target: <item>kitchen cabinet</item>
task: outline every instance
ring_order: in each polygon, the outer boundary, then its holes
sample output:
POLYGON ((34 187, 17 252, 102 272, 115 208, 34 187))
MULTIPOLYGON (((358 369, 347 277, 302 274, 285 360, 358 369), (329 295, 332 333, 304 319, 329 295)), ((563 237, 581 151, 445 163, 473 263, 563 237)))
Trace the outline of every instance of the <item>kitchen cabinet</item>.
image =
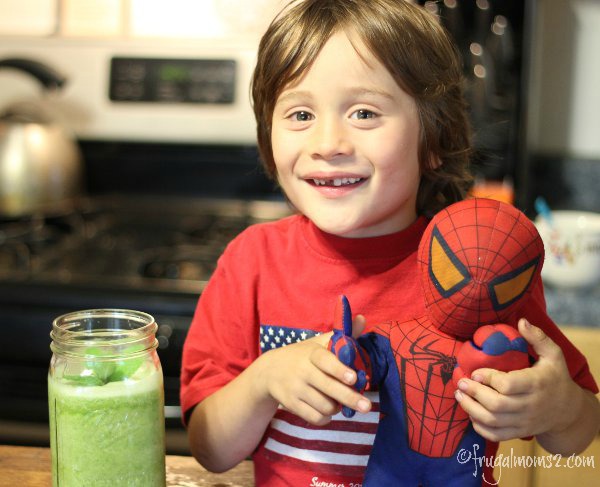
POLYGON ((125 20, 126 16, 125 5, 121 3, 121 0, 62 0, 60 12, 60 17, 61 35, 66 36, 111 36, 116 37, 125 33, 125 20))
POLYGON ((0 36, 5 35, 44 36, 52 35, 56 31, 57 25, 57 0, 0 0, 0 36))
MULTIPOLYGON (((535 441, 512 440, 501 444, 498 454, 498 458, 510 459, 514 464, 501 467, 497 466, 494 472, 499 485, 503 487, 562 487, 566 486, 593 487, 600 485, 600 434, 585 451, 571 459, 551 456, 535 441), (547 462, 542 466, 528 468, 514 465, 519 459, 530 459, 547 462)), ((600 381, 600 329, 596 328, 572 327, 562 327, 563 332, 579 349, 586 357, 595 380, 600 381)))

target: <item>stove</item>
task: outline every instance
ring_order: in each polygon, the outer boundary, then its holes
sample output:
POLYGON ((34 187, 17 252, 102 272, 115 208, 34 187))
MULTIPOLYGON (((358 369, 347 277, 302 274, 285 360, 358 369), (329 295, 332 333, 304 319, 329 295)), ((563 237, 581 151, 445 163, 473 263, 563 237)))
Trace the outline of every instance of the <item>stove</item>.
MULTIPOLYGON (((0 58, 21 57, 44 63, 68 78, 60 93, 46 93, 43 102, 76 137, 83 154, 85 181, 82 199, 67 207, 45 209, 37 214, 15 219, 0 218, 0 320, 2 343, 0 347, 0 443, 48 445, 47 372, 51 355, 49 334, 53 318, 68 311, 96 308, 126 308, 152 313, 158 324, 159 353, 165 380, 167 452, 188 453, 186 440, 174 445, 174 434, 183 435, 179 404, 179 377, 182 347, 198 299, 226 244, 248 225, 279 217, 289 211, 279 192, 259 168, 254 119, 248 93, 258 43, 242 39, 79 38, 56 35, 42 38, 3 36, 0 58)), ((20 98, 40 99, 39 86, 28 76, 4 68, 0 74, 0 108, 20 98)))
POLYGON ((125 291, 138 290, 197 295, 214 269, 216 260, 230 240, 251 224, 276 218, 286 212, 286 206, 280 202, 152 197, 125 198, 116 196, 79 201, 74 207, 12 219, 0 219, 0 279, 17 284, 50 284, 57 286, 97 289, 101 287, 125 291))
POLYGON ((199 296, 216 265, 217 260, 229 241, 249 225, 278 218, 290 212, 287 205, 281 201, 143 196, 126 197, 114 195, 83 199, 71 207, 54 209, 25 217, 0 220, 0 320, 3 330, 3 345, 0 350, 0 441, 30 444, 47 444, 47 416, 46 375, 51 356, 49 335, 52 319, 63 313, 80 309, 112 307, 141 310, 152 314, 158 322, 158 351, 165 379, 165 406, 168 452, 187 453, 179 404, 179 375, 183 343, 199 296), (21 426, 18 439, 12 434, 16 424, 25 424, 37 432, 23 439, 21 426))

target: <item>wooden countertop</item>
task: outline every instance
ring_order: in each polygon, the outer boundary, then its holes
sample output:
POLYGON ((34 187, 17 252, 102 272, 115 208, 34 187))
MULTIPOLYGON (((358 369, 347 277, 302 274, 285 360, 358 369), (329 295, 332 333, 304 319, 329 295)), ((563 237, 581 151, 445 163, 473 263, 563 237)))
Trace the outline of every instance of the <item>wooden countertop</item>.
MULTIPOLYGON (((49 448, 10 446, 0 445, 0 487, 50 487, 52 483, 50 452, 49 448)), ((216 474, 206 471, 191 457, 166 455, 166 486, 171 487, 250 487, 254 486, 253 471, 252 461, 245 461, 233 469, 223 474, 216 474)))

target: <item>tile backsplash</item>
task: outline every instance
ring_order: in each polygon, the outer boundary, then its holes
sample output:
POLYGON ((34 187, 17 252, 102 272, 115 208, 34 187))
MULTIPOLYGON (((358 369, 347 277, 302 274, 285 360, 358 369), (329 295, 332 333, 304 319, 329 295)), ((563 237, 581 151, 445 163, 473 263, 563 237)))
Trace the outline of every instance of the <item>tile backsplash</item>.
MULTIPOLYGON (((529 216, 534 217, 533 198, 543 195, 552 209, 576 210, 600 212, 600 160, 558 156, 538 156, 533 158, 529 178, 530 200, 525 210, 529 216)), ((546 286, 546 299, 548 313, 555 322, 562 325, 574 325, 600 327, 600 285, 587 289, 563 289, 546 286)))
POLYGON ((531 202, 538 196, 543 196, 553 209, 567 209, 600 212, 600 160, 571 157, 547 156, 537 156, 532 159, 529 183, 531 202))

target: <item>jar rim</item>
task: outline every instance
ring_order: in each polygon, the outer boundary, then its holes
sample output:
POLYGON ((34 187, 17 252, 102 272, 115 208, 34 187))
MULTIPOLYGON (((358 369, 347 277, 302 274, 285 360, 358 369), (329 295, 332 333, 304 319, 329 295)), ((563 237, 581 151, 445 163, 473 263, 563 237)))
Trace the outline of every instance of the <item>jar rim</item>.
MULTIPOLYGON (((153 316, 145 312, 130 309, 108 308, 100 308, 96 309, 88 309, 69 312, 59 316, 53 320, 53 328, 57 327, 66 332, 77 333, 69 329, 62 327, 60 323, 73 323, 78 319, 101 318, 127 318, 144 324, 144 326, 155 324, 155 320, 153 316)), ((140 329, 141 327, 132 329, 140 329)))
POLYGON ((135 310, 111 308, 102 308, 98 309, 89 309, 70 312, 59 316, 53 320, 50 336, 52 340, 51 348, 55 351, 81 356, 87 356, 90 346, 108 350, 101 355, 106 359, 114 355, 108 351, 113 349, 119 353, 134 354, 150 348, 155 348, 157 344, 155 334, 158 327, 153 316, 147 313, 135 310))

